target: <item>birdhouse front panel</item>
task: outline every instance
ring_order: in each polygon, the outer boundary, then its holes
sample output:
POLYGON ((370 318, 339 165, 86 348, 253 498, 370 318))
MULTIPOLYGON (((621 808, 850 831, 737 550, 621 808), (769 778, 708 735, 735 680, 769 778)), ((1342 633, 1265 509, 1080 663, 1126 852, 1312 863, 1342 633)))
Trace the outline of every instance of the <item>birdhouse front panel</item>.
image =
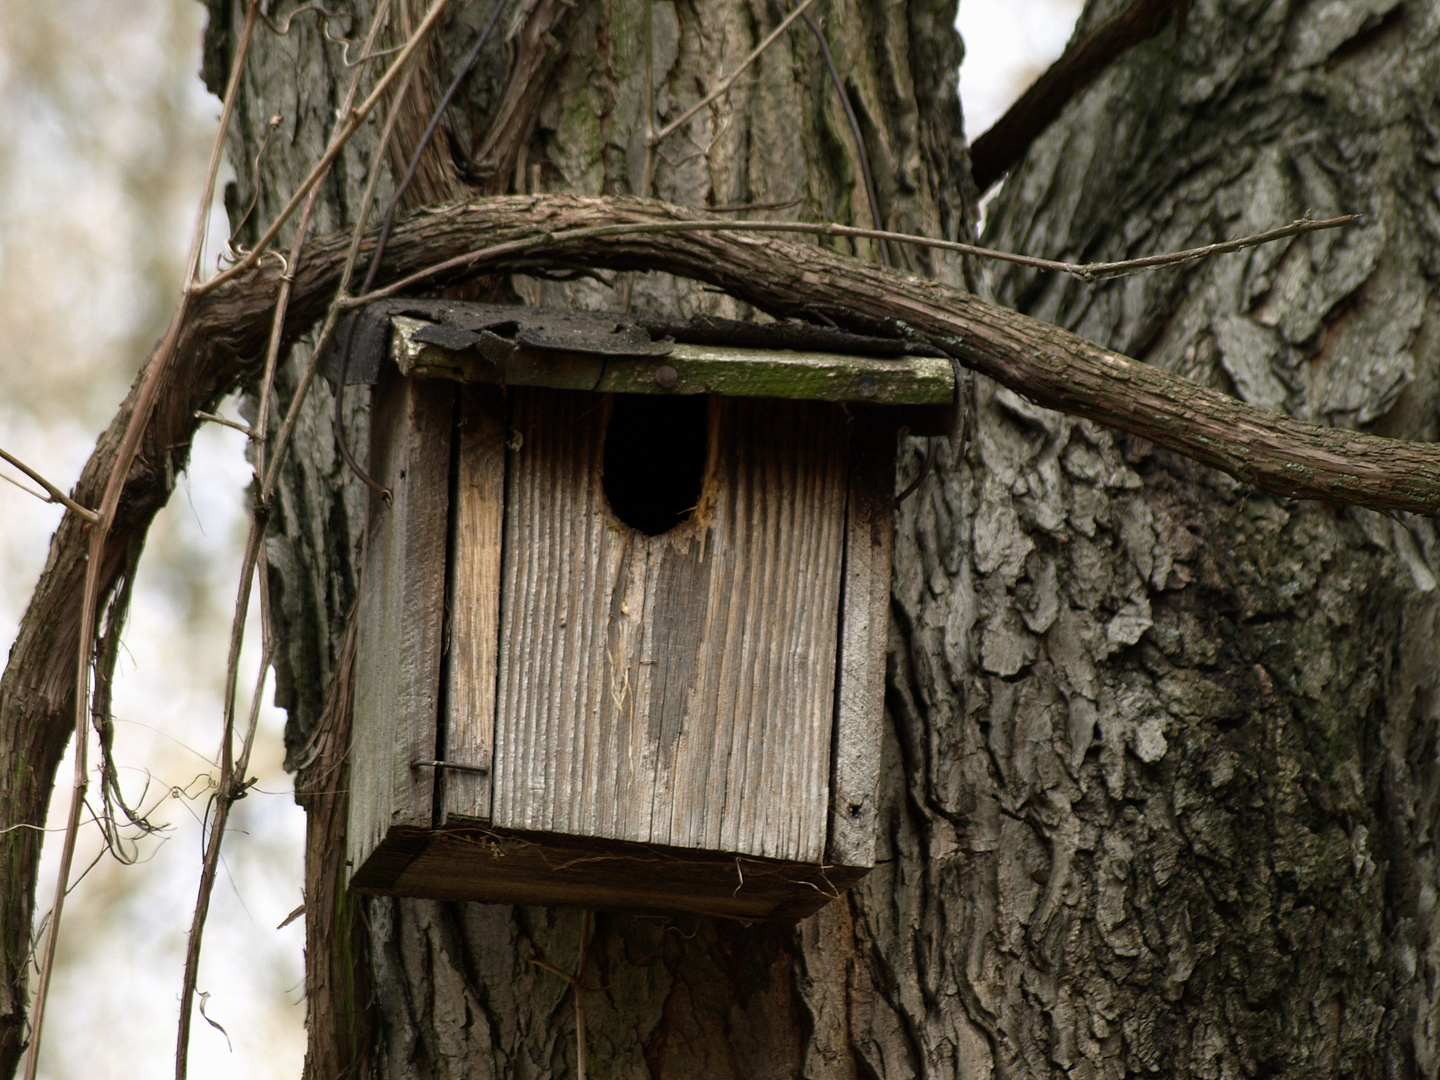
POLYGON ((753 918, 808 914, 872 867, 890 570, 895 413, 844 400, 852 394, 931 404, 940 399, 948 363, 677 345, 651 341, 629 325, 624 350, 585 352, 592 329, 574 315, 534 337, 565 335, 560 347, 523 347, 524 320, 466 314, 434 329, 405 309, 390 346, 396 365, 379 373, 372 416, 372 473, 391 493, 372 499, 359 613, 349 851, 354 888, 444 898, 676 909, 753 918))
MULTIPOLYGON (((514 393, 499 625, 499 663, 490 808, 478 803, 466 815, 506 828, 590 836, 818 863, 824 859, 847 485, 848 431, 842 410, 828 403, 700 397, 685 412, 703 451, 694 467, 697 489, 677 524, 653 536, 620 517, 605 488, 643 489, 669 456, 688 452, 654 436, 654 418, 585 393, 525 388, 514 393), (626 436, 620 425, 645 425, 628 437, 648 443, 641 459, 619 460, 605 449, 626 436)), ((446 756, 466 759, 469 747, 446 745, 446 756)))

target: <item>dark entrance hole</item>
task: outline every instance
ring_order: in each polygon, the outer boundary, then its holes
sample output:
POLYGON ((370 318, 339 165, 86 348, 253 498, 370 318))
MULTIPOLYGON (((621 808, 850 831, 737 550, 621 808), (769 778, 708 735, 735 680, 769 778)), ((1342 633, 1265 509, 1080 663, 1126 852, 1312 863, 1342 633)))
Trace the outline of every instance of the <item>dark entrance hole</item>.
POLYGON ((665 533, 690 517, 700 498, 707 456, 708 434, 708 397, 704 395, 669 396, 616 394, 605 437, 603 489, 616 516, 638 530, 652 536, 665 533))

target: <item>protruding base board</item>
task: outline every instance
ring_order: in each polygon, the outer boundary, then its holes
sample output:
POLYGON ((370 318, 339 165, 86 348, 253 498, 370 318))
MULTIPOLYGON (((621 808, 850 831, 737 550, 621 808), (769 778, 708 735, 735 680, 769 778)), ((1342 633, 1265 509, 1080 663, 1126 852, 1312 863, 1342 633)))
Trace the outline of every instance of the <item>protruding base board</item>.
POLYGON ((350 884, 357 891, 441 899, 691 913, 748 920, 804 918, 840 895, 867 873, 867 868, 824 866, 640 844, 470 826, 432 830, 410 827, 394 827, 363 865, 354 871, 350 884))

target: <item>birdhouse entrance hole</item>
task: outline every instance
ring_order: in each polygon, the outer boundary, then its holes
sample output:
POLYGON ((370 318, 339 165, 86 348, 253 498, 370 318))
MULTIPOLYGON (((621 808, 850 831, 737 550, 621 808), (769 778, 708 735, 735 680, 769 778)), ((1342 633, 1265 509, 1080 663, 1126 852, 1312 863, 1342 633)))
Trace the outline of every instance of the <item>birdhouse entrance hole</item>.
POLYGON ((709 395, 668 396, 616 394, 604 436, 603 489, 612 510, 621 521, 650 536, 662 535, 690 518, 701 496, 709 444, 709 395))

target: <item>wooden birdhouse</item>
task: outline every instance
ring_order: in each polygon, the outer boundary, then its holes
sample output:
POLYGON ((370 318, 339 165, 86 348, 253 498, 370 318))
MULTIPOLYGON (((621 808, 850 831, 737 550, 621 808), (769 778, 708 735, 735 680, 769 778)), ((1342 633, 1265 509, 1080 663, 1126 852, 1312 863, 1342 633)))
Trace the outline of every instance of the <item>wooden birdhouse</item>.
POLYGON ((349 881, 358 890, 437 898, 688 911, 748 918, 805 916, 837 895, 873 867, 892 542, 896 427, 944 412, 954 395, 950 361, 902 353, 903 344, 785 323, 767 327, 700 319, 682 325, 438 301, 393 301, 366 309, 354 330, 349 379, 373 381, 371 473, 392 495, 371 498, 363 563, 350 766, 349 881))

